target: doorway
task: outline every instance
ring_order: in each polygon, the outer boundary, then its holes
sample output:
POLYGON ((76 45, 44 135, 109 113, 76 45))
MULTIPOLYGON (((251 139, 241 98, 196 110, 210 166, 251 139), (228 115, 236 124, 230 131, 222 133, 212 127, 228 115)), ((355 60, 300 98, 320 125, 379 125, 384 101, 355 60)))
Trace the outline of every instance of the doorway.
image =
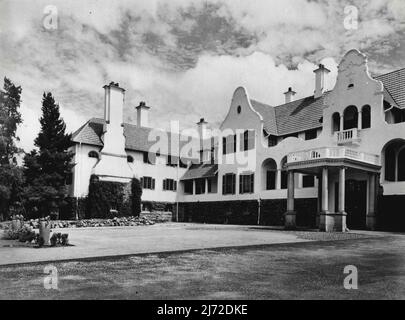
MULTIPOLYGON (((346 224, 349 229, 366 229, 366 221, 367 199, 367 181, 350 180, 346 180, 345 185, 345 212, 347 213, 346 224)), ((336 182, 335 187, 335 212, 338 212, 338 196, 339 184, 340 183, 336 182)))

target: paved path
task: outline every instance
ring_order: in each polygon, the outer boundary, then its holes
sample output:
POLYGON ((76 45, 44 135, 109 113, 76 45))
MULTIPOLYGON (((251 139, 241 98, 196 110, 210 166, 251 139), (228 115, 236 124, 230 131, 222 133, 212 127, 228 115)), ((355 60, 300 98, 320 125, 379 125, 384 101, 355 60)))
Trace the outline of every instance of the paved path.
POLYGON ((245 226, 217 225, 210 225, 175 223, 169 223, 150 226, 120 227, 89 228, 54 229, 55 232, 69 233, 70 242, 75 246, 50 248, 4 247, 10 245, 10 241, 0 240, 0 265, 35 262, 54 261, 99 257, 165 252, 215 248, 286 243, 312 241, 308 239, 299 238, 295 233, 245 226))

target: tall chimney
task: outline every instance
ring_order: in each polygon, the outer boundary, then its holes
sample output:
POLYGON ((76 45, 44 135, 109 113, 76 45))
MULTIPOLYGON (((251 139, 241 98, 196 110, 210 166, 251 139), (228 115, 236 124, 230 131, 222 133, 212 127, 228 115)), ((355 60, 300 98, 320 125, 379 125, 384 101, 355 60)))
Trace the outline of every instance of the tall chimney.
POLYGON ((137 126, 144 127, 148 127, 148 115, 150 107, 146 106, 145 102, 143 101, 141 101, 139 105, 139 106, 136 107, 137 111, 137 126))
POLYGON ((295 90, 294 92, 290 86, 288 89, 288 91, 284 92, 285 98, 285 103, 287 103, 291 102, 293 97, 296 93, 295 90))
POLYGON ((208 140, 209 136, 207 129, 207 122, 203 119, 205 118, 201 118, 199 122, 197 123, 199 139, 200 139, 200 161, 202 164, 203 160, 203 155, 205 150, 206 153, 208 150, 212 150, 210 145, 211 141, 209 138, 208 140))
POLYGON ((330 72, 330 70, 326 68, 323 64, 319 64, 318 69, 314 70, 315 76, 315 87, 314 98, 318 98, 321 97, 324 91, 325 87, 325 79, 326 75, 330 72))
POLYGON ((109 123, 120 126, 123 122, 123 111, 124 101, 125 89, 121 88, 118 83, 110 82, 110 84, 103 87, 105 91, 104 108, 104 119, 108 125, 109 123))

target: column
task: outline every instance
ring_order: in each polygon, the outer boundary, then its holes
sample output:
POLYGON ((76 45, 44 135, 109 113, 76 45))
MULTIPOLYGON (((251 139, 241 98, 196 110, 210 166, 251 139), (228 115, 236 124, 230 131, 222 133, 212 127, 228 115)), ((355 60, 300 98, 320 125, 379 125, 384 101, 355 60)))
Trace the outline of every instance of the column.
POLYGON ((317 175, 318 186, 317 191, 317 206, 316 223, 316 227, 319 228, 320 224, 320 214, 322 210, 322 180, 321 175, 317 175))
POLYGON ((276 189, 279 190, 281 189, 281 169, 277 169, 276 174, 276 189))
POLYGON ((343 167, 339 169, 339 181, 338 210, 339 212, 334 215, 331 220, 333 221, 333 226, 331 231, 336 231, 343 232, 347 231, 346 219, 347 215, 345 211, 345 177, 346 169, 347 168, 343 167))
POLYGON ((292 171, 288 171, 288 187, 287 194, 288 192, 287 207, 287 211, 289 212, 294 211, 294 188, 295 190, 294 182, 295 184, 294 177, 294 172, 292 171))
POLYGON ((294 229, 296 226, 296 214, 294 210, 294 171, 290 170, 289 172, 288 170, 288 180, 287 201, 287 211, 285 214, 285 228, 288 229, 294 229))
POLYGON ((338 131, 343 131, 344 125, 344 116, 343 113, 340 117, 340 130, 338 131))
POLYGON ((378 176, 374 173, 369 174, 369 189, 368 187, 369 197, 368 210, 366 218, 366 224, 368 229, 373 230, 375 229, 375 219, 376 221, 375 214, 376 193, 376 176, 378 176))
POLYGON ((339 171, 339 198, 338 207, 339 213, 344 213, 345 211, 345 169, 343 166, 339 171))
POLYGON ((358 130, 361 130, 362 128, 362 113, 361 109, 358 113, 358 130))
POLYGON ((323 231, 328 231, 327 223, 328 215, 328 184, 328 167, 322 168, 321 188, 321 210, 319 220, 319 229, 323 231))
POLYGON ((327 213, 328 211, 328 168, 326 167, 322 169, 322 211, 323 213, 327 213))

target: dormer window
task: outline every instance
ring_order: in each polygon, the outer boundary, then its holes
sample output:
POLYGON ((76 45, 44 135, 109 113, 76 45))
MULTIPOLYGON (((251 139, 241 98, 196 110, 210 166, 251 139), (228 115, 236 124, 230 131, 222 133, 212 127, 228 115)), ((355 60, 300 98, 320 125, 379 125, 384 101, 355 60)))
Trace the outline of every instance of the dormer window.
POLYGON ((128 155, 127 158, 127 162, 129 163, 133 163, 134 162, 134 158, 132 156, 128 155))
POLYGON ((94 158, 98 159, 99 157, 98 153, 95 151, 91 151, 88 153, 88 157, 90 158, 94 158))

